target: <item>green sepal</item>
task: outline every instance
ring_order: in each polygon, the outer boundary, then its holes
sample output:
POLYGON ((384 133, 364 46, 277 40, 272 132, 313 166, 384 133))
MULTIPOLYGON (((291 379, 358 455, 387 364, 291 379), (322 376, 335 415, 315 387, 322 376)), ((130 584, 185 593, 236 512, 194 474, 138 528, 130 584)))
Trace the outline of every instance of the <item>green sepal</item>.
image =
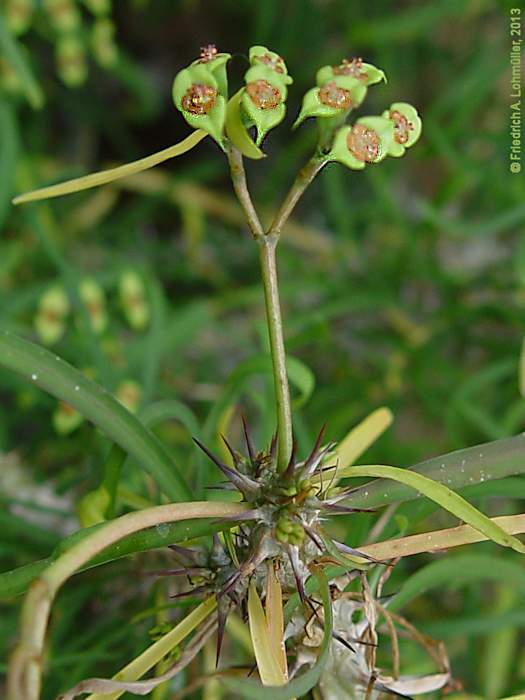
POLYGON ((349 150, 347 144, 347 137, 352 127, 348 126, 344 126, 337 133, 331 150, 328 156, 328 160, 338 162, 354 170, 361 170, 365 168, 366 163, 356 158, 349 150))
POLYGON ((285 85, 293 83, 292 77, 288 75, 288 69, 283 59, 276 53, 261 45, 251 46, 249 50, 249 58, 251 66, 263 66, 269 68, 276 78, 285 85), (283 70, 280 73, 276 68, 272 68, 271 64, 265 63, 260 59, 266 55, 270 56, 277 66, 283 70))
MULTIPOLYGON (((386 84, 387 80, 385 73, 380 69, 371 64, 363 63, 361 66, 362 72, 367 74, 366 80, 361 79, 351 75, 346 77, 353 77, 361 83, 366 86, 378 83, 383 79, 386 84)), ((338 77, 345 77, 340 74, 334 74, 334 68, 338 67, 328 65, 319 69, 316 76, 316 83, 320 86, 338 77)))
POLYGON ((410 131, 407 142, 403 144, 397 142, 394 138, 388 152, 389 156, 398 157, 404 155, 406 149, 414 145, 421 135, 422 127, 422 122, 416 109, 408 103, 400 102, 391 104, 389 109, 384 111, 382 116, 393 123, 390 117, 391 111, 397 111, 407 118, 407 120, 413 124, 414 129, 410 131))
POLYGON ((226 98, 228 97, 228 83, 226 67, 227 67, 227 63, 231 58, 231 54, 227 53, 217 53, 214 58, 209 61, 203 61, 201 58, 194 61, 190 64, 190 68, 198 66, 203 67, 210 72, 216 81, 218 92, 226 98))
POLYGON ((181 70, 175 78, 172 89, 173 101, 189 125, 196 129, 202 129, 218 142, 221 147, 226 116, 226 100, 221 94, 217 94, 216 103, 208 114, 192 114, 182 108, 182 100, 193 84, 203 84, 218 90, 218 83, 204 63, 181 70))
POLYGON ((256 145, 259 146, 267 133, 284 119, 286 112, 286 105, 282 103, 273 109, 262 110, 255 105, 247 92, 243 90, 241 101, 243 109, 249 120, 255 125, 257 132, 256 145))
POLYGON ((244 156, 254 159, 260 159, 266 156, 253 141, 243 121, 241 106, 242 96, 244 93, 244 87, 229 100, 227 106, 225 127, 227 136, 232 143, 244 156))
POLYGON ((346 110, 340 108, 332 107, 321 102, 319 95, 319 87, 312 88, 305 93, 301 109, 298 117, 294 123, 292 129, 298 126, 308 117, 327 118, 344 116, 345 119, 351 109, 359 106, 363 101, 366 95, 367 87, 356 79, 346 76, 337 76, 332 78, 337 87, 345 89, 350 91, 352 100, 352 107, 346 110))

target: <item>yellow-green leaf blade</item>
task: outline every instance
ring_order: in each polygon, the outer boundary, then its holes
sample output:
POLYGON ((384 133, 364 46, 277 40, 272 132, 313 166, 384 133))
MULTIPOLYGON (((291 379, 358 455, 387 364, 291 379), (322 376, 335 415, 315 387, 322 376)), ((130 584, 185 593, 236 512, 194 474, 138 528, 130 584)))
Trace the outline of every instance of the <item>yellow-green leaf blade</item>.
POLYGON ((285 685, 287 681, 274 653, 271 642, 265 614, 258 594, 254 582, 250 584, 248 599, 248 612, 250 632, 260 678, 263 685, 276 686, 285 685))
POLYGON ((201 130, 196 130, 182 141, 176 144, 151 155, 130 163, 110 169, 94 173, 58 184, 38 189, 18 196, 13 199, 13 204, 17 205, 29 202, 52 198, 77 192, 94 187, 106 184, 121 178, 129 176, 153 167, 169 159, 183 154, 190 150, 206 137, 207 133, 201 130))
POLYGON ((498 544, 509 547, 525 555, 525 545, 520 540, 504 531, 500 526, 482 513, 459 495, 445 486, 427 477, 409 470, 396 467, 380 465, 367 465, 365 466, 354 466, 341 469, 338 473, 338 478, 353 477, 372 477, 391 479, 402 483, 413 488, 432 500, 498 544))
POLYGON ((284 641, 284 621, 283 602, 281 585, 276 574, 274 562, 268 562, 268 570, 266 596, 266 616, 269 635, 270 643, 275 652, 275 656, 283 674, 287 679, 288 675, 286 652, 284 641))

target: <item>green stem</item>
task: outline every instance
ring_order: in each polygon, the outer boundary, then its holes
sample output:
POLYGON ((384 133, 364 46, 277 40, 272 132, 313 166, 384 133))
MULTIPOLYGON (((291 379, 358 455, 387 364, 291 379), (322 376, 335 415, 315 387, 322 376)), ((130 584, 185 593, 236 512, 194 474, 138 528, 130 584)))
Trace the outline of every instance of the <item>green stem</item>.
POLYGON ((285 470, 291 455, 293 439, 291 404, 287 372, 282 320, 279 297, 278 280, 276 262, 276 248, 279 237, 272 235, 266 235, 260 242, 260 261, 265 300, 266 313, 272 362, 277 413, 278 441, 278 470, 285 470))

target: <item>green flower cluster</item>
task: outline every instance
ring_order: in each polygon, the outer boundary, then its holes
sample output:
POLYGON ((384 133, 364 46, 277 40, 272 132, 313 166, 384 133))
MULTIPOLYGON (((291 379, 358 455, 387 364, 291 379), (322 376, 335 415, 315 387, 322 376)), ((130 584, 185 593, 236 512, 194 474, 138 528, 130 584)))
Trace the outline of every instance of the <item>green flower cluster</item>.
MULTIPOLYGON (((172 93, 174 102, 190 126, 207 131, 223 148, 227 117, 227 108, 238 110, 230 117, 240 120, 245 131, 254 125, 257 133, 256 144, 259 145, 266 134, 283 120, 286 112, 285 102, 287 95, 287 87, 292 81, 282 57, 263 46, 253 46, 249 53, 250 67, 244 77, 245 85, 228 104, 228 93, 226 65, 231 56, 227 53, 219 53, 213 44, 202 48, 200 57, 179 73, 174 80, 172 93)), ((231 128, 228 132, 229 138, 235 142, 238 131, 231 128)))

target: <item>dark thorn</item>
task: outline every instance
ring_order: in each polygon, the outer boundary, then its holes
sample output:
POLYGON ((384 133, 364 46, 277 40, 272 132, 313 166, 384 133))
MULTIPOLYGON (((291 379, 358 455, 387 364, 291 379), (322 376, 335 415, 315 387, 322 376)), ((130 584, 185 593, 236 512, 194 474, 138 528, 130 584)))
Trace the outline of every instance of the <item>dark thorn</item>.
POLYGON ((233 448, 225 436, 221 434, 221 437, 227 448, 231 456, 233 461, 236 468, 241 471, 240 466, 242 465, 242 461, 241 457, 237 451, 233 448))
POLYGON ((293 572, 296 583, 297 589, 301 600, 303 604, 307 601, 307 597, 303 582, 301 578, 297 560, 298 558, 297 552, 292 546, 288 545, 286 548, 289 560, 292 567, 293 572))
POLYGON ((386 694, 406 700, 414 700, 412 696, 407 696, 403 694, 398 693, 395 691, 391 690, 381 683, 375 682, 374 681, 373 688, 386 694))
POLYGON ((198 576, 202 574, 202 572, 207 570, 207 568, 198 566, 196 567, 192 567, 177 569, 162 570, 152 571, 145 572, 146 575, 153 576, 176 576, 183 575, 194 576, 198 576))
POLYGON ((173 599, 188 597, 195 595, 199 595, 209 591, 209 586, 199 586, 184 592, 171 595, 169 597, 173 599))
POLYGON ((248 678, 253 674, 257 667, 257 664, 254 664, 251 668, 247 675, 247 679, 248 678))
POLYGON ((335 540, 333 540, 334 545, 342 552, 348 554, 362 558, 376 564, 381 563, 374 558, 357 550, 335 540))
POLYGON ((255 465, 255 459, 256 453, 250 436, 248 427, 245 415, 243 413, 242 418, 243 429, 248 453, 252 467, 256 466, 255 465))
POLYGON ((185 557, 193 562, 197 562, 200 554, 201 553, 197 550, 185 547, 176 544, 172 544, 167 546, 180 557, 185 557))
POLYGON ((318 452, 323 439, 326 428, 326 421, 322 426, 315 443, 313 448, 310 454, 305 462, 304 467, 305 471, 308 471, 311 465, 314 461, 318 452))
POLYGON ((307 535, 320 551, 322 552, 324 551, 324 547, 322 541, 318 539, 316 534, 314 532, 311 527, 303 525, 303 527, 307 535))
POLYGON ((239 570, 232 574, 229 578, 225 583, 222 589, 217 592, 216 596, 218 601, 226 595, 229 595, 231 591, 237 583, 241 577, 241 571, 239 570))
POLYGON ((355 649, 351 646, 352 645, 340 635, 334 632, 332 632, 332 637, 335 639, 352 652, 355 653, 355 649))
POLYGON ((273 463, 275 461, 277 444, 278 434, 277 430, 273 436, 271 442, 269 450, 270 456, 273 463))
POLYGON ((338 505, 337 503, 325 502, 322 509, 328 511, 332 515, 345 515, 355 513, 370 513, 375 512, 375 510, 369 509, 355 508, 338 505))
POLYGON ((296 455, 297 447, 297 443, 294 437, 292 444, 292 448, 290 457, 289 462, 286 469, 284 473, 284 480, 289 483, 291 482, 294 474, 296 455))
POLYGON ((205 453, 210 459, 236 487, 239 490, 244 494, 252 492, 256 489, 258 489, 258 484, 254 481, 243 475, 233 470, 216 457, 207 447, 196 438, 194 436, 193 440, 205 453))
POLYGON ((217 618, 218 622, 217 635, 216 660, 216 667, 218 668, 220 656, 224 635, 226 621, 229 613, 230 602, 222 600, 218 601, 217 612, 217 618))

